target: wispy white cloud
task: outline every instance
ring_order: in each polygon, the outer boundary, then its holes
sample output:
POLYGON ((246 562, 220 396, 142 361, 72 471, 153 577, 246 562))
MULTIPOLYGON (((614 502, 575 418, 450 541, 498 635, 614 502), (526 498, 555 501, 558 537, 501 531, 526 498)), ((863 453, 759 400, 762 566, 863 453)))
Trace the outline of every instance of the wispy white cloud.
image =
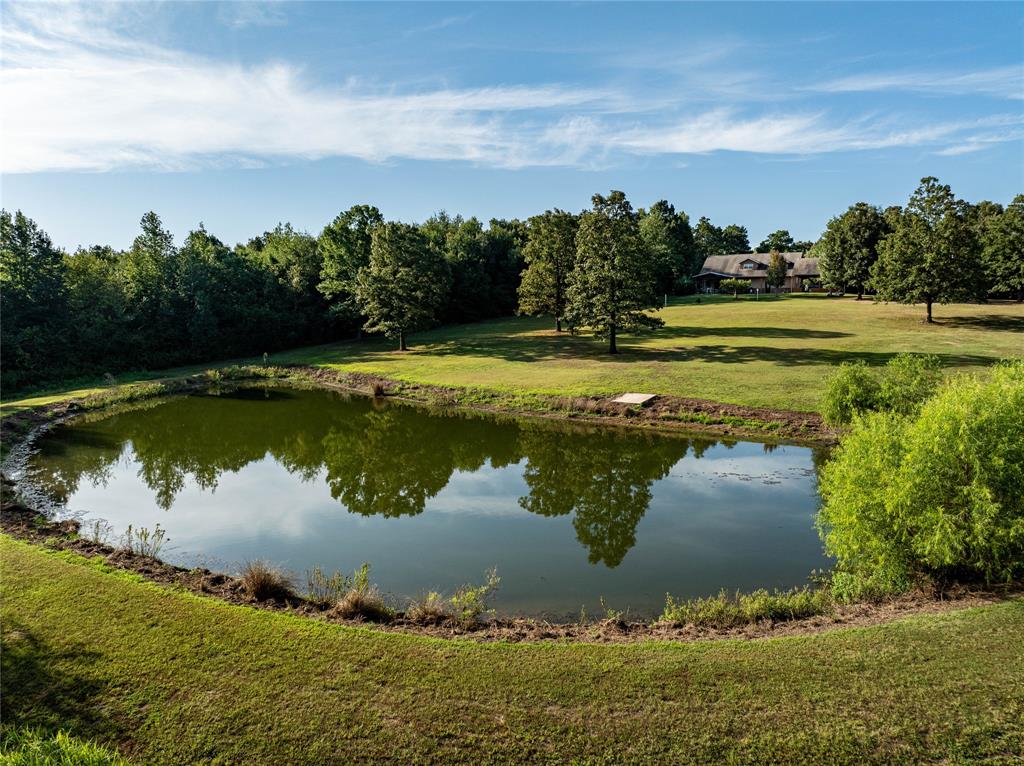
MULTIPOLYGON (((285 61, 245 64, 191 54, 149 42, 138 30, 146 24, 138 8, 5 4, 0 102, 4 104, 0 127, 3 172, 24 173, 55 170, 100 171, 128 167, 178 169, 209 165, 235 165, 347 156, 377 163, 403 159, 463 161, 504 168, 545 165, 603 167, 630 155, 681 155, 729 151, 788 156, 921 145, 950 155, 1019 138, 1020 119, 1012 116, 991 121, 923 124, 893 115, 836 120, 824 111, 765 111, 761 101, 740 99, 745 77, 735 72, 723 80, 722 100, 735 106, 701 109, 702 100, 657 90, 653 96, 624 86, 583 88, 562 84, 426 89, 383 88, 352 79, 334 83, 315 82, 301 66, 285 61)), ((705 66, 721 57, 722 50, 694 51, 676 66, 705 66)))
POLYGON ((900 72, 857 74, 809 86, 808 90, 829 93, 896 91, 957 95, 981 94, 1011 99, 1024 99, 1024 65, 1017 64, 970 72, 900 72))
POLYGON ((223 24, 236 29, 251 27, 284 26, 287 22, 287 17, 283 3, 272 0, 261 0, 257 2, 246 0, 239 0, 222 3, 218 9, 218 18, 223 24))
POLYGON ((455 15, 442 18, 437 21, 418 27, 406 30, 402 36, 409 38, 436 32, 449 27, 465 23, 471 20, 475 14, 467 14, 463 15, 455 15))

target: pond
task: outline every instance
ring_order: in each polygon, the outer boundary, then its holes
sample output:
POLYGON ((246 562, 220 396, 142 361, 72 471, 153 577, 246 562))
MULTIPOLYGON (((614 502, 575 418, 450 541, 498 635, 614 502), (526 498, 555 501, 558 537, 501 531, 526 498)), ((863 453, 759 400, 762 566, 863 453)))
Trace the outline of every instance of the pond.
POLYGON ((502 583, 494 603, 500 613, 558 618, 600 613, 600 602, 642 618, 660 613, 666 592, 686 598, 727 590, 799 586, 813 569, 828 566, 813 521, 817 506, 816 465, 823 456, 810 448, 696 438, 531 419, 521 420, 435 410, 331 392, 266 386, 159 400, 109 414, 80 416, 46 432, 28 466, 28 477, 69 513, 110 523, 114 540, 128 526, 166 529, 169 540, 160 557, 175 563, 237 572, 243 562, 263 558, 293 573, 301 589, 311 567, 348 572, 369 561, 373 581, 397 599, 483 580, 486 569, 496 567, 502 583))

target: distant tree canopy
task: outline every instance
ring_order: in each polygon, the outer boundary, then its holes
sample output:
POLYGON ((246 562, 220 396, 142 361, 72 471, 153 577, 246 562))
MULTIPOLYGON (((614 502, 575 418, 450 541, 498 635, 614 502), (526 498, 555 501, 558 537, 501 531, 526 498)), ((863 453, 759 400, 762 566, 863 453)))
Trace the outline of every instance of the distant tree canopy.
POLYGON ((661 326, 664 321, 646 312, 657 303, 656 273, 639 231, 638 218, 622 191, 612 191, 608 197, 594 194, 592 210, 582 214, 576 239, 577 257, 568 292, 567 316, 574 327, 589 327, 597 337, 609 339, 609 353, 617 353, 617 334, 622 331, 633 331, 661 326))
POLYGON ((1017 195, 1007 207, 981 216, 977 224, 982 250, 981 259, 989 294, 1001 294, 1013 297, 1018 301, 1024 301, 1024 195, 1017 195))
POLYGON ((713 225, 707 217, 701 217, 694 229, 693 235, 696 249, 701 263, 707 256, 751 252, 749 237, 745 227, 734 224, 727 225, 723 228, 713 225))
MULTIPOLYGON (((141 217, 139 234, 125 251, 98 244, 67 255, 23 212, 0 211, 0 291, 2 302, 0 383, 9 391, 74 377, 199 362, 351 337, 363 327, 400 327, 403 334, 436 322, 457 323, 519 313, 552 315, 557 329, 567 320, 592 329, 615 347, 614 334, 658 324, 647 312, 665 293, 686 293, 707 256, 751 251, 746 228, 735 224, 719 227, 703 216, 692 228, 689 217, 664 199, 636 212, 618 191, 581 214, 553 210, 525 221, 492 219, 486 224, 441 212, 395 237, 411 251, 378 258, 378 270, 370 269, 374 233, 386 224, 376 207, 358 204, 342 212, 316 236, 284 223, 231 248, 200 224, 178 246, 153 211, 141 217), (400 321, 393 306, 383 313, 387 296, 370 288, 389 262, 438 280, 422 295, 425 308, 400 321), (370 268, 362 286, 358 275, 370 268)), ((994 296, 1024 299, 1024 199, 1020 194, 1006 207, 988 201, 971 205, 955 198, 948 187, 926 178, 905 207, 876 208, 861 202, 832 220, 814 248, 827 281, 892 300, 930 304, 994 296)), ((764 239, 758 249, 803 251, 808 248, 780 229, 764 239)))
POLYGON ((13 378, 16 386, 19 374, 29 379, 45 375, 48 360, 66 353, 64 334, 69 325, 68 298, 65 263, 61 252, 54 247, 49 237, 31 220, 18 211, 13 216, 4 210, 0 215, 0 295, 2 299, 2 321, 0 325, 0 347, 3 353, 5 378, 13 378))
POLYGON ((318 254, 321 262, 320 281, 317 288, 329 303, 333 314, 344 321, 358 322, 361 315, 355 297, 356 281, 359 270, 369 263, 372 232, 385 221, 377 207, 366 205, 356 205, 339 215, 323 229, 317 241, 318 254))
POLYGON ((702 264, 697 263, 693 234, 687 214, 677 211, 667 200, 660 200, 652 205, 648 211, 639 210, 639 230, 652 262, 656 282, 655 286, 658 293, 665 294, 685 290, 692 284, 691 278, 702 264))
POLYGON ((794 241, 788 230, 780 229, 768 235, 756 248, 756 252, 761 253, 769 253, 774 250, 780 252, 790 252, 794 250, 794 241))
POLYGON ((871 270, 878 257, 878 248, 882 240, 890 231, 888 223, 879 208, 860 202, 852 206, 841 215, 830 219, 825 232, 811 253, 818 257, 823 281, 828 285, 855 291, 859 300, 869 285, 871 270))

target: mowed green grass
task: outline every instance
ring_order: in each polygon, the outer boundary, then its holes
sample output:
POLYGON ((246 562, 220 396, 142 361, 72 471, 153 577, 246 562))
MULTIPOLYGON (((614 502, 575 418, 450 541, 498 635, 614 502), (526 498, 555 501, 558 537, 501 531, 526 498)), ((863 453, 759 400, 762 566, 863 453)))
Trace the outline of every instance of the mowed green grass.
MULTIPOLYGON (((996 359, 1024 355, 1024 304, 1005 302, 935 306, 937 325, 924 324, 924 307, 829 298, 817 294, 755 299, 748 297, 735 301, 726 296, 678 299, 659 312, 667 326, 649 334, 620 337, 621 355, 608 355, 605 343, 586 335, 555 334, 550 318, 513 318, 442 327, 410 336, 411 351, 398 353, 391 341, 376 339, 297 349, 271 355, 271 362, 326 365, 343 371, 371 373, 408 382, 491 389, 514 394, 603 395, 634 391, 682 396, 737 404, 807 411, 816 411, 829 369, 843 361, 860 359, 879 366, 898 352, 936 353, 949 371, 982 369, 996 359)), ((4 413, 100 389, 90 385, 71 392, 58 390, 4 404, 4 413)), ((157 377, 153 373, 143 376, 121 375, 119 382, 157 377)))
POLYGON ((618 645, 576 644, 475 644, 355 629, 244 608, 169 590, 67 554, 55 554, 1 536, 3 723, 68 729, 77 737, 98 739, 145 764, 550 763, 809 763, 1015 763, 1024 753, 1024 605, 1021 601, 806 637, 770 640, 618 645))
POLYGON ((678 300, 660 313, 666 327, 650 334, 621 337, 621 355, 607 355, 606 343, 589 337, 554 333, 549 319, 516 318, 443 328, 411 336, 412 351, 400 354, 385 342, 334 345, 274 355, 274 360, 323 364, 343 370, 373 373, 411 382, 498 389, 503 391, 570 395, 611 394, 634 391, 683 396, 739 404, 797 410, 816 410, 828 370, 840 362, 861 359, 878 366, 899 352, 936 353, 949 370, 977 369, 1001 357, 1024 355, 1024 305, 1010 303, 936 306, 937 325, 924 324, 924 307, 827 298, 818 294, 732 301, 729 297, 678 300))

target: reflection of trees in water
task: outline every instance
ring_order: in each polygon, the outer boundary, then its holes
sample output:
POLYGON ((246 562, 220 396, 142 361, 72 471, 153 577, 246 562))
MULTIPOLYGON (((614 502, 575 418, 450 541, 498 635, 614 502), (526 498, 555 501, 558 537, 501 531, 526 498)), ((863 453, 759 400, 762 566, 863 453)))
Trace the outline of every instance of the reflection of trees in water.
POLYGON ((265 401, 254 395, 189 397, 143 412, 127 412, 53 433, 43 443, 35 477, 62 502, 73 493, 82 479, 105 484, 116 462, 134 452, 142 481, 155 493, 158 506, 168 510, 190 476, 201 489, 215 491, 220 476, 270 456, 304 481, 314 481, 323 471, 332 496, 353 513, 391 517, 417 514, 447 485, 454 471, 476 471, 489 461, 496 469, 525 460, 524 479, 530 492, 518 501, 523 509, 546 517, 574 514, 573 525, 580 543, 588 549, 590 562, 616 567, 635 543, 636 528, 651 502, 653 482, 664 477, 689 449, 698 459, 714 442, 560 425, 433 413, 421 409, 378 404, 359 397, 346 401, 322 392, 277 392, 265 401))
POLYGON ((481 419, 433 416, 418 411, 390 408, 371 410, 332 429, 323 440, 327 479, 333 497, 341 500, 348 510, 365 515, 381 515, 389 517, 418 514, 424 510, 426 502, 444 489, 455 470, 476 471, 489 459, 496 468, 516 461, 516 426, 512 424, 495 424, 481 419))
POLYGON ((573 524, 578 540, 588 549, 590 563, 604 562, 609 567, 616 567, 635 543, 635 529, 649 506, 653 482, 666 476, 673 465, 685 456, 690 444, 687 440, 662 438, 618 432, 563 431, 531 425, 522 429, 520 444, 527 461, 524 478, 530 490, 528 496, 519 499, 520 506, 531 512, 547 516, 557 516, 575 512, 573 524))

